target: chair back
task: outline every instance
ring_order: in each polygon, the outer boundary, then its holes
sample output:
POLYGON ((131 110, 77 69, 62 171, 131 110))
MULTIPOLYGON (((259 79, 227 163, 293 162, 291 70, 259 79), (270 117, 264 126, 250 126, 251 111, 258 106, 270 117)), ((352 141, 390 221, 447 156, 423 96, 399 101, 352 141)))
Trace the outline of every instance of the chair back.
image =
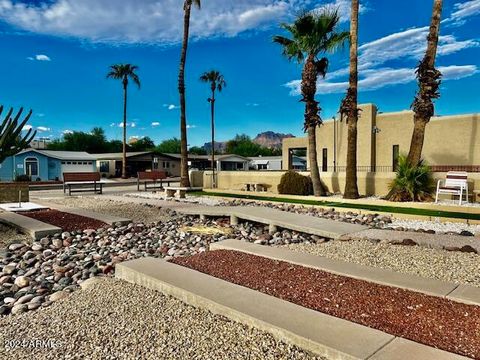
POLYGON ((447 187, 460 188, 466 188, 467 186, 467 182, 468 176, 467 172, 458 172, 451 171, 446 174, 445 186, 447 187))

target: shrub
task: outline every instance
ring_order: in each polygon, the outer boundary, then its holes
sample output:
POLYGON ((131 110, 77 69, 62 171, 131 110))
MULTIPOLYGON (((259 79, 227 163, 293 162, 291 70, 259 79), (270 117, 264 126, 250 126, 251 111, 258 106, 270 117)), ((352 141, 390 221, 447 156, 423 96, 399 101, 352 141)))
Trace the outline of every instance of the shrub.
POLYGON ((21 175, 17 175, 15 179, 15 181, 20 182, 30 182, 31 180, 30 176, 26 175, 27 174, 23 174, 21 175))
POLYGON ((301 195, 310 195, 313 191, 312 182, 310 177, 304 176, 294 171, 288 171, 282 175, 280 182, 278 186, 278 191, 280 194, 301 195))
POLYGON ((401 155, 398 162, 398 166, 395 178, 390 185, 390 192, 387 200, 402 202, 409 201, 430 201, 434 199, 432 195, 435 189, 434 181, 429 167, 422 159, 417 166, 411 166, 408 162, 406 156, 401 155))

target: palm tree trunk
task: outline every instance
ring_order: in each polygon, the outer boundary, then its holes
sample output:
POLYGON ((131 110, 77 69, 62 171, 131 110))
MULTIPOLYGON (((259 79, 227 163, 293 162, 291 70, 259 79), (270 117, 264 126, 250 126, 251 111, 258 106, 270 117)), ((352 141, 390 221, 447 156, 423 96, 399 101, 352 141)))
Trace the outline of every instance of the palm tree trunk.
POLYGON ((126 179, 127 175, 126 174, 126 159, 127 161, 126 152, 126 141, 127 121, 127 86, 128 85, 124 84, 124 99, 123 120, 123 143, 122 164, 122 179, 126 179))
POLYGON ((318 116, 319 110, 318 103, 315 99, 317 77, 318 75, 315 62, 315 58, 313 55, 309 55, 305 62, 302 74, 302 83, 301 87, 302 95, 302 101, 305 102, 304 127, 308 135, 308 145, 309 143, 308 153, 310 166, 310 170, 313 187, 314 195, 319 196, 325 195, 325 191, 321 182, 317 158, 316 135, 316 127, 322 123, 319 114, 318 116))
POLYGON ((180 185, 184 187, 190 187, 190 183, 188 173, 188 160, 187 137, 186 111, 185 92, 185 67, 188 43, 189 35, 189 23, 190 19, 191 5, 186 1, 184 5, 184 30, 180 61, 179 68, 178 85, 180 100, 180 121, 181 143, 181 169, 180 174, 181 178, 180 185))
POLYGON ((357 65, 358 60, 357 56, 358 40, 358 20, 359 0, 352 0, 350 35, 350 65, 349 88, 345 99, 342 104, 341 112, 347 115, 348 128, 346 170, 346 182, 344 194, 344 198, 351 199, 356 199, 359 197, 357 181, 357 124, 358 120, 357 97, 358 72, 357 65))
POLYGON ((215 145, 214 139, 215 133, 214 127, 215 125, 214 119, 215 99, 215 91, 216 90, 212 89, 211 108, 211 145, 212 157, 211 161, 212 171, 212 188, 216 188, 215 171, 215 159, 214 161, 215 154, 214 144, 215 145))
POLYGON ((435 69, 435 61, 438 43, 439 30, 442 10, 442 0, 434 0, 431 22, 427 39, 427 48, 425 56, 419 65, 416 72, 417 74, 419 88, 412 106, 414 113, 414 128, 411 141, 409 153, 407 158, 410 165, 415 166, 420 162, 424 141, 426 125, 434 114, 434 105, 432 100, 439 97, 438 89, 441 75, 439 71, 435 69))

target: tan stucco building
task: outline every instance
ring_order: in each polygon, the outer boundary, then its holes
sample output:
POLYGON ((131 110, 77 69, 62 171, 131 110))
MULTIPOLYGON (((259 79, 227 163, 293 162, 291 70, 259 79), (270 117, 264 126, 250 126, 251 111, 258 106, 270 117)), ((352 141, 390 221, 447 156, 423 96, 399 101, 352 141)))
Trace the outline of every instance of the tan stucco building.
MULTIPOLYGON (((395 159, 400 154, 408 152, 413 128, 413 111, 405 111, 386 113, 378 112, 376 106, 372 104, 359 105, 361 109, 358 125, 358 154, 357 163, 359 172, 393 172, 395 167, 395 159)), ((480 114, 472 114, 434 117, 427 126, 423 154, 424 158, 436 173, 451 170, 462 170, 470 172, 480 172, 480 114)), ((322 172, 337 172, 341 173, 345 171, 347 142, 347 126, 346 121, 339 121, 327 120, 317 130, 317 150, 319 167, 322 172)), ((283 145, 283 170, 291 169, 291 149, 305 148, 309 151, 307 138, 284 138, 283 145)))

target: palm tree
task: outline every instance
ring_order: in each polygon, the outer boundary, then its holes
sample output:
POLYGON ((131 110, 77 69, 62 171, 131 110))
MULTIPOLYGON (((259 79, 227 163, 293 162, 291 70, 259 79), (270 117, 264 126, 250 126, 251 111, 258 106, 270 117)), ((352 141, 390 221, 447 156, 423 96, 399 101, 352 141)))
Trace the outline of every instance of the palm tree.
POLYGON ((325 8, 315 12, 306 12, 299 15, 293 24, 281 24, 281 27, 289 32, 292 37, 274 36, 273 41, 283 46, 283 54, 290 60, 296 60, 303 65, 301 88, 302 100, 305 104, 304 123, 304 130, 308 135, 308 152, 313 189, 316 196, 325 195, 325 190, 321 183, 317 159, 316 138, 316 129, 322 122, 319 113, 319 102, 315 100, 317 79, 319 75, 325 77, 328 66, 328 59, 325 57, 318 59, 320 53, 332 53, 348 39, 349 33, 336 31, 339 20, 338 10, 325 8))
POLYGON ((210 87, 212 94, 211 98, 208 99, 211 105, 211 146, 212 156, 211 160, 212 174, 212 187, 215 188, 216 186, 215 176, 214 145, 214 134, 215 136, 214 128, 214 124, 215 96, 215 92, 217 88, 220 93, 225 86, 226 88, 226 83, 224 77, 220 72, 215 70, 211 70, 202 74, 199 80, 206 83, 210 83, 210 87))
POLYGON ((184 28, 182 45, 179 69, 178 85, 180 100, 180 121, 181 143, 181 186, 189 188, 190 184, 188 173, 188 161, 187 138, 186 110, 185 95, 185 66, 189 36, 190 16, 192 4, 200 8, 201 4, 200 0, 185 0, 183 5, 184 13, 184 28))
POLYGON ((135 72, 139 67, 134 65, 128 64, 115 64, 110 66, 110 71, 107 75, 107 78, 117 79, 122 81, 124 93, 123 121, 123 145, 122 168, 122 178, 126 178, 126 139, 127 117, 127 89, 130 78, 140 89, 140 81, 138 76, 135 72))
POLYGON ((440 97, 439 90, 441 74, 435 67, 435 61, 438 43, 439 32, 442 8, 442 0, 434 0, 431 22, 427 39, 427 49, 424 57, 420 62, 416 70, 416 74, 418 81, 418 89, 414 100, 412 104, 412 108, 414 112, 414 127, 408 157, 408 161, 411 166, 415 166, 420 163, 425 134, 426 125, 434 114, 434 105, 432 100, 440 97))
POLYGON ((346 175, 346 183, 343 197, 349 199, 357 199, 359 196, 357 182, 357 137, 358 105, 357 101, 358 69, 357 70, 358 58, 357 54, 358 48, 358 26, 359 0, 352 0, 351 4, 350 45, 350 64, 349 87, 345 98, 343 99, 340 110, 341 116, 346 115, 348 127, 347 144, 346 175))

